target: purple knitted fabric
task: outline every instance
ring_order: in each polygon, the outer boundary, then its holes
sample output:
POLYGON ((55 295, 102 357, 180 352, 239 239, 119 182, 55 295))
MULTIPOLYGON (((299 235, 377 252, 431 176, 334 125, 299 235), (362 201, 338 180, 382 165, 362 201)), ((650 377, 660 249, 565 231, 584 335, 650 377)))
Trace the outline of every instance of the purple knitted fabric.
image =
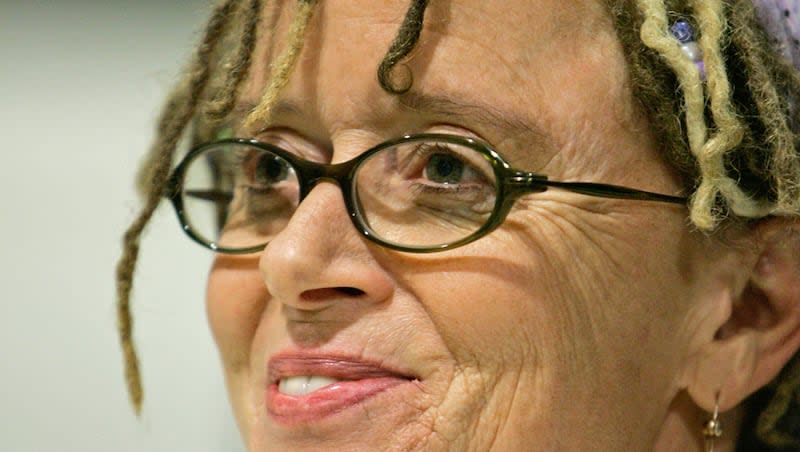
POLYGON ((776 47, 796 68, 800 69, 800 0, 753 0, 757 15, 767 31, 775 41, 776 47))

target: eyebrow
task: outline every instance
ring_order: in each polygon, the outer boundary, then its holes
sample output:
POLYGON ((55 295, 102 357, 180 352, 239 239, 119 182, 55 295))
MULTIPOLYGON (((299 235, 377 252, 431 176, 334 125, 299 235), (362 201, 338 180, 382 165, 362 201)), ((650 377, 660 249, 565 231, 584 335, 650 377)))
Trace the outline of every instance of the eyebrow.
POLYGON ((437 95, 414 91, 410 91, 399 96, 400 103, 404 107, 415 112, 424 113, 440 116, 456 118, 467 123, 477 123, 488 128, 525 136, 537 143, 544 143, 548 141, 548 135, 539 127, 528 119, 512 112, 502 110, 493 105, 485 104, 464 102, 449 94, 437 95))
MULTIPOLYGON (((302 115, 303 111, 299 104, 284 99, 278 101, 271 109, 271 116, 292 115, 302 115)), ((234 120, 236 122, 242 122, 260 103, 250 100, 243 100, 235 105, 230 115, 234 120)))
MULTIPOLYGON (((456 119, 467 124, 477 124, 489 129, 497 131, 510 135, 519 135, 527 138, 534 143, 543 144, 549 142, 548 136, 540 127, 518 114, 500 109, 493 105, 482 103, 474 103, 457 100, 457 96, 449 94, 431 94, 413 90, 397 96, 401 107, 416 113, 456 119)), ((272 113, 273 117, 283 115, 302 116, 303 112, 301 105, 286 99, 281 99, 273 106, 272 113)), ((245 101, 235 107, 233 113, 235 118, 244 118, 257 106, 257 102, 245 101)))

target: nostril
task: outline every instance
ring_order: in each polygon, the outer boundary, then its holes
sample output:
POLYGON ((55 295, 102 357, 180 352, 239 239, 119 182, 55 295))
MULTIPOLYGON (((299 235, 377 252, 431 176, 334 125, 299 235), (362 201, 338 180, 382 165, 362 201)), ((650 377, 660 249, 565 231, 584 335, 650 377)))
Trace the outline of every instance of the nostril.
POLYGON ((336 290, 350 296, 355 296, 353 297, 365 295, 364 291, 356 288, 350 287, 338 287, 334 289, 336 290))
POLYGON ((303 301, 315 302, 338 298, 343 296, 352 297, 359 297, 367 294, 363 290, 352 287, 335 287, 305 291, 302 295, 303 301))

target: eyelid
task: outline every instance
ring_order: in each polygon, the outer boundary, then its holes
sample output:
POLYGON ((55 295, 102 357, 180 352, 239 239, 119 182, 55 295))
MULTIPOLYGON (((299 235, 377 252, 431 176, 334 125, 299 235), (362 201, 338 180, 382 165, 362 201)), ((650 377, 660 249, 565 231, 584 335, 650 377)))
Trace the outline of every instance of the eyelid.
POLYGON ((284 127, 276 127, 259 131, 254 137, 257 141, 270 144, 293 154, 305 160, 322 163, 326 163, 330 162, 331 156, 331 152, 327 149, 315 143, 296 131, 292 129, 284 127))
POLYGON ((446 123, 438 123, 426 129, 426 133, 441 133, 461 136, 476 139, 487 144, 494 149, 494 146, 491 141, 481 134, 472 130, 456 124, 446 123))

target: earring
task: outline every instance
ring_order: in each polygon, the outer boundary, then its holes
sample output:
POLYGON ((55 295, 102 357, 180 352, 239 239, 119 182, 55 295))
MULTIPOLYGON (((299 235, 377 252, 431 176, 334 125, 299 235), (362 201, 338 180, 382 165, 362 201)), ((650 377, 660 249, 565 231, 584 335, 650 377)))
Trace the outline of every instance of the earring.
POLYGON ((719 417, 719 393, 717 393, 712 418, 705 423, 702 430, 705 446, 705 452, 714 452, 715 448, 715 441, 723 435, 722 426, 719 417))

